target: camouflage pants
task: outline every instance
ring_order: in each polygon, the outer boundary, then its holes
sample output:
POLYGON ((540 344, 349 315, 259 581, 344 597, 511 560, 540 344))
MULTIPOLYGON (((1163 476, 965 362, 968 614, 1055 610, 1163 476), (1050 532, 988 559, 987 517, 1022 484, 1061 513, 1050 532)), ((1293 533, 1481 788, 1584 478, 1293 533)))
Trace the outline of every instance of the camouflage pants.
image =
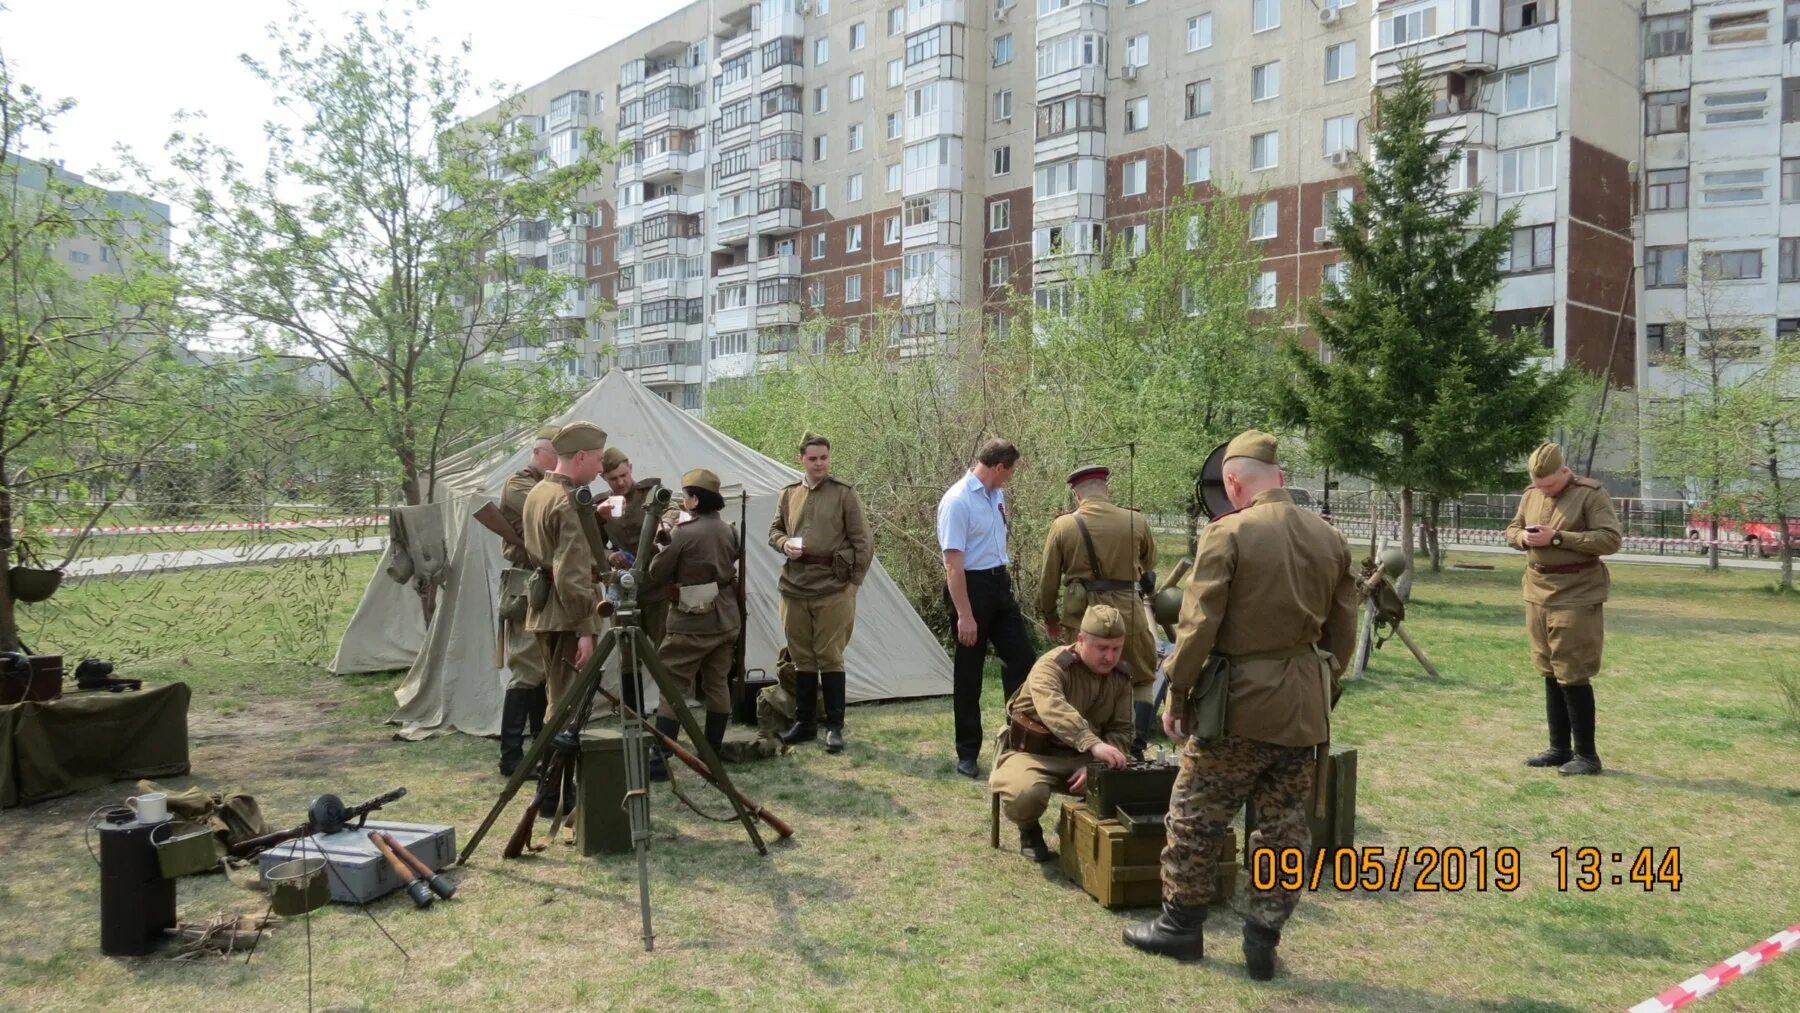
MULTIPOLYGON (((1229 824, 1247 802, 1252 805, 1256 830, 1249 843, 1250 849, 1306 849, 1311 841, 1305 810, 1312 792, 1315 768, 1314 747, 1280 746, 1227 733, 1222 739, 1203 747, 1190 738, 1183 751, 1166 822, 1168 842, 1161 856, 1165 900, 1188 906, 1206 905, 1215 899, 1218 862, 1236 858, 1224 854, 1229 824)), ((1278 931, 1291 914, 1299 897, 1292 891, 1248 889, 1248 919, 1278 931)))

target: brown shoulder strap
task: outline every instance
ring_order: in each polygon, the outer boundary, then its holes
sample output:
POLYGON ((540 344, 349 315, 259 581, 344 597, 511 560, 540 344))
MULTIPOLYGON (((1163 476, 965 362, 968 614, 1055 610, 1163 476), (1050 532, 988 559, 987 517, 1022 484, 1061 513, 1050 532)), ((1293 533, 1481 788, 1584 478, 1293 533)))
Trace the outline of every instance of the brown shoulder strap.
POLYGON ((1089 561, 1092 581, 1105 579, 1098 566, 1097 554, 1090 532, 1083 519, 1078 513, 1073 515, 1077 526, 1084 543, 1089 561))

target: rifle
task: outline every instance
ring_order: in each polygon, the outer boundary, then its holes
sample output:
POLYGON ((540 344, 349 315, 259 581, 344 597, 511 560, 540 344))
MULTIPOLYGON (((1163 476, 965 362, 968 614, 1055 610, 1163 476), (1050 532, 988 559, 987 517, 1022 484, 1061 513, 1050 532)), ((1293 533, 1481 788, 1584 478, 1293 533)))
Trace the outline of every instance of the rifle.
POLYGON ((476 521, 502 539, 507 546, 522 553, 525 549, 522 537, 507 520, 497 505, 490 501, 479 509, 473 516, 476 521))
POLYGON ((353 820, 361 827, 368 814, 378 810, 406 795, 408 789, 401 787, 346 809, 336 795, 322 795, 310 805, 306 822, 288 830, 278 831, 228 845, 228 852, 231 857, 245 858, 287 841, 322 833, 329 834, 344 829, 353 820))
POLYGON ((747 491, 740 491, 740 522, 738 528, 738 573, 734 589, 735 597, 739 610, 740 626, 735 643, 731 670, 728 676, 728 697, 734 701, 740 701, 744 693, 747 676, 747 635, 748 623, 746 590, 748 562, 746 557, 747 519, 747 491))

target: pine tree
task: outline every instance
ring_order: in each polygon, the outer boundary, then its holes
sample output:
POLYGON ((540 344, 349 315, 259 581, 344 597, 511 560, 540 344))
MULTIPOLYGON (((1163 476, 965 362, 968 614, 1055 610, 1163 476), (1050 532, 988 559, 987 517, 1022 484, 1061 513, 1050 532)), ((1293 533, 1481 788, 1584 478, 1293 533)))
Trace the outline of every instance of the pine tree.
POLYGON ((1537 364, 1538 338, 1527 330, 1496 337, 1489 326, 1492 307, 1517 213, 1510 208, 1491 226, 1469 227, 1481 200, 1476 190, 1452 191, 1449 180, 1461 164, 1462 145, 1449 131, 1428 129, 1435 93, 1416 63, 1408 63, 1395 83, 1378 97, 1372 161, 1360 162, 1362 194, 1330 223, 1346 269, 1342 285, 1329 285, 1307 312, 1312 328, 1331 353, 1328 363, 1292 338, 1283 350, 1297 377, 1280 399, 1284 420, 1305 430, 1309 451, 1320 463, 1401 492, 1403 546, 1410 560, 1414 547, 1415 492, 1442 500, 1494 483, 1542 439, 1568 397, 1570 380, 1537 364))

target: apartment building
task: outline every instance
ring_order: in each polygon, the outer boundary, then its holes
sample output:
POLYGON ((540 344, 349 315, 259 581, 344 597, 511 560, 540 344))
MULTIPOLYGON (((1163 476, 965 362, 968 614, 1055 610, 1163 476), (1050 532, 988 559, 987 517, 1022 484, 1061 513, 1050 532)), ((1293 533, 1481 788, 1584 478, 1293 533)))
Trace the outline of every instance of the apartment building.
MULTIPOLYGON (((7 155, 13 169, 7 176, 20 191, 19 197, 26 201, 40 199, 49 189, 51 179, 67 187, 88 188, 101 206, 93 211, 119 216, 122 231, 134 237, 144 230, 150 234, 140 242, 145 250, 166 260, 170 252, 170 209, 168 205, 122 190, 111 190, 86 182, 82 175, 67 171, 59 161, 53 163, 7 155)), ((81 281, 100 274, 120 272, 123 262, 136 250, 121 250, 101 242, 88 232, 78 232, 59 242, 54 254, 65 263, 71 277, 81 281)), ((1 195, 10 200, 13 195, 1 195)))
POLYGON ((1751 326, 1778 339, 1800 332, 1800 237, 1784 208, 1800 201, 1799 139, 1784 142, 1785 123, 1800 119, 1800 72, 1791 68, 1798 4, 1759 0, 1142 0, 699 0, 529 89, 527 119, 550 161, 571 152, 588 124, 627 149, 586 216, 519 230, 514 251, 589 281, 562 309, 581 375, 615 362, 684 407, 699 408, 708 384, 783 366, 792 352, 878 341, 898 355, 924 354, 1026 288, 1043 308, 1060 305, 1060 265, 1090 262, 1108 241, 1141 242, 1147 220, 1179 193, 1242 192, 1265 266, 1247 298, 1303 327, 1300 305, 1343 269, 1326 227, 1333 206, 1356 195, 1354 154, 1367 151, 1375 94, 1410 57, 1422 60, 1440 96, 1434 126, 1455 130, 1468 146, 1453 185, 1480 193, 1479 221, 1519 208, 1495 321, 1537 328, 1553 361, 1579 363, 1627 385, 1659 385, 1661 360, 1690 346, 1701 286, 1684 286, 1688 264, 1705 264, 1723 283, 1705 286, 1712 318, 1729 301, 1735 335, 1751 326))

